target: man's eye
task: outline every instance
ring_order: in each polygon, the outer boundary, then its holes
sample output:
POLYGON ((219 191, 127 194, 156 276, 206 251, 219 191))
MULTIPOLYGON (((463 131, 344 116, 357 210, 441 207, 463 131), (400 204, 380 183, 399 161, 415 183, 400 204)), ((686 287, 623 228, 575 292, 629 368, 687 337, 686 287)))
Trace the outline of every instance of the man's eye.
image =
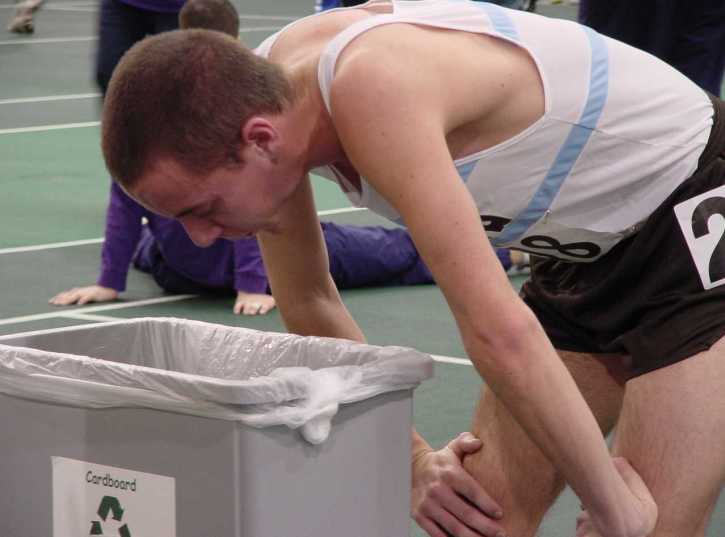
POLYGON ((198 210, 194 211, 194 215, 198 218, 203 218, 208 216, 212 213, 213 207, 210 203, 209 205, 204 206, 199 208, 198 210))

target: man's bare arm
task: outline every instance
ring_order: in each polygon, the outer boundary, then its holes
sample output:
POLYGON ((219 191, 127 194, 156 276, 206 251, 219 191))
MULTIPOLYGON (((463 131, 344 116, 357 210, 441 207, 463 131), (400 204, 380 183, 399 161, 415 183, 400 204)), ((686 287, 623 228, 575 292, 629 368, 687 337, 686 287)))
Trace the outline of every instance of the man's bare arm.
POLYGON ((363 342, 365 337, 343 304, 329 271, 329 260, 319 221, 315 209, 309 177, 305 177, 280 214, 279 229, 273 232, 261 232, 258 238, 272 292, 286 326, 290 332, 301 334, 344 338, 363 342))
POLYGON ((332 90, 333 118, 348 155, 355 166, 401 214, 417 246, 443 292, 461 332, 467 352, 479 372, 536 443, 543 450, 583 500, 606 535, 619 536, 638 535, 638 513, 629 489, 616 471, 597 424, 568 371, 561 362, 533 314, 514 293, 482 229, 477 208, 453 164, 446 142, 446 129, 450 127, 451 97, 441 92, 434 58, 427 69, 425 55, 418 56, 414 62, 396 49, 377 50, 367 42, 368 48, 361 46, 339 64, 332 90))

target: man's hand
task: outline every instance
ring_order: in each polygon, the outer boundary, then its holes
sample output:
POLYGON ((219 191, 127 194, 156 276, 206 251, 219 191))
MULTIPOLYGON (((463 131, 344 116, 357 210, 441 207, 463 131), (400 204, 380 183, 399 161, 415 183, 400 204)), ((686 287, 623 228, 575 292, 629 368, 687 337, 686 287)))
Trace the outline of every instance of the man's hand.
POLYGON ((420 526, 432 537, 503 537, 503 527, 497 522, 503 515, 500 507, 462 466, 461 462, 464 456, 478 451, 481 447, 481 441, 469 433, 463 433, 439 451, 427 450, 416 455, 412 467, 412 516, 420 526))
POLYGON ((274 308, 276 304, 274 299, 271 295, 263 294, 247 293, 243 291, 238 291, 233 310, 235 314, 254 315, 264 315, 274 308))
POLYGON ((658 515, 658 509, 653 497, 643 480, 625 458, 617 457, 612 461, 632 494, 632 500, 634 507, 633 513, 630 518, 624 521, 623 531, 609 532, 605 521, 597 520, 583 505, 582 510, 577 519, 576 537, 605 537, 609 535, 622 535, 626 537, 646 537, 654 530, 658 515))
POLYGON ((74 288, 60 293, 49 300, 49 303, 58 306, 65 306, 73 304, 83 305, 92 302, 105 302, 114 300, 118 298, 119 293, 114 289, 96 285, 74 288))

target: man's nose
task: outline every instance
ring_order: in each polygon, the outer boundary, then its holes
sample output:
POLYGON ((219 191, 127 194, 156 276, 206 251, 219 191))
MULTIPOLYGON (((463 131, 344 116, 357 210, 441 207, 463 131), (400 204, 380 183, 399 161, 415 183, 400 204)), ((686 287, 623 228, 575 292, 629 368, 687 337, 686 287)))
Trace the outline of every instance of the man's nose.
POLYGON ((197 218, 187 217, 180 220, 187 234, 195 245, 202 248, 210 246, 221 236, 222 228, 212 223, 197 218))

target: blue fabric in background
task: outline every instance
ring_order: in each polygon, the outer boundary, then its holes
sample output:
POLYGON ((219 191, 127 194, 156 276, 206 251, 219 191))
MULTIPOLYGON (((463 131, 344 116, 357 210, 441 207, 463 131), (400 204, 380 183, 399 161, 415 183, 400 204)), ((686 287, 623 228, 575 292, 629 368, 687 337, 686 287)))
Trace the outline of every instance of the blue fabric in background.
POLYGON ((178 13, 181 9, 185 0, 119 0, 122 2, 137 8, 158 13, 178 13))
POLYGON ((579 22, 601 33, 651 53, 673 66, 704 89, 715 95, 721 95, 725 65, 725 1, 719 0, 580 0, 579 22))
MULTIPOLYGON (((343 6, 343 2, 340 0, 315 0, 315 12, 318 12, 334 8, 343 6)), ((525 0, 487 0, 495 4, 514 9, 522 9, 525 5, 525 0)), ((353 1, 346 4, 349 5, 353 5, 353 1)), ((361 1, 356 3, 362 3, 361 1)))

